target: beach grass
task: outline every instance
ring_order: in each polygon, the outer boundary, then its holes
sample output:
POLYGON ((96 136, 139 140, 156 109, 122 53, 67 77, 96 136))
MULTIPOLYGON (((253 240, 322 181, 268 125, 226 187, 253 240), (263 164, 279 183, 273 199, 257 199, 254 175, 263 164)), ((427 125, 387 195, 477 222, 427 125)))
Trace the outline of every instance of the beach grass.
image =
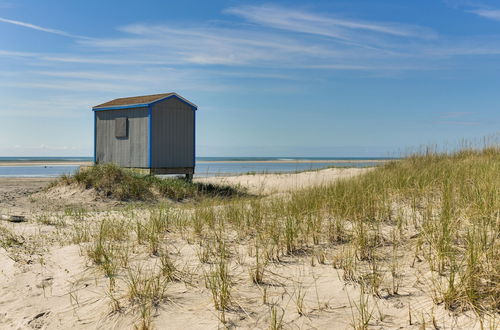
MULTIPOLYGON (((391 162, 361 176, 337 181, 332 184, 297 191, 288 196, 247 202, 232 202, 219 209, 215 217, 238 232, 240 237, 256 237, 255 264, 250 270, 253 283, 261 282, 264 273, 263 254, 270 260, 279 260, 284 256, 304 253, 317 246, 337 245, 343 248, 339 256, 345 279, 365 285, 377 297, 398 294, 400 282, 400 264, 409 254, 398 257, 404 250, 412 249, 411 258, 427 261, 431 274, 435 303, 443 303, 450 311, 471 310, 480 313, 500 311, 500 242, 500 148, 493 147, 480 150, 461 150, 454 153, 429 152, 412 155, 402 160, 391 162)), ((212 215, 201 222, 204 230, 218 235, 212 215)))
MULTIPOLYGON (((303 318, 327 308, 328 303, 321 302, 318 293, 315 304, 308 297, 311 287, 304 284, 305 276, 293 278, 277 274, 278 270, 306 263, 308 267, 327 266, 347 286, 359 289, 358 294, 349 298, 351 327, 365 330, 376 322, 383 322, 384 316, 378 309, 377 301, 403 297, 400 289, 409 282, 420 284, 418 290, 431 297, 433 306, 441 306, 455 315, 469 312, 481 322, 500 313, 500 150, 497 146, 480 149, 464 149, 450 153, 427 151, 379 166, 360 175, 286 193, 252 198, 224 198, 242 195, 239 189, 190 183, 177 179, 163 179, 135 174, 109 165, 60 179, 68 184, 79 183, 119 198, 136 198, 145 194, 161 194, 175 200, 200 197, 197 203, 174 203, 167 206, 152 205, 141 213, 129 208, 109 214, 96 221, 84 221, 88 213, 68 211, 64 216, 76 219, 61 229, 72 232, 72 242, 79 244, 87 259, 109 284, 110 310, 130 309, 138 315, 137 328, 153 328, 153 314, 161 304, 169 304, 170 288, 180 283, 206 291, 210 298, 209 304, 223 326, 230 327, 246 313, 241 304, 240 288, 262 298, 269 328, 281 329, 292 319, 303 318), (187 260, 177 248, 184 243, 196 251, 190 261, 191 268, 179 269, 187 260), (115 187, 123 177, 129 188, 115 187)), ((5 249, 13 249, 18 240, 5 230, 0 232, 1 242, 5 249)), ((421 317, 420 325, 442 323, 433 313, 421 317)), ((407 324, 415 323, 415 312, 409 305, 407 324)))
POLYGON ((98 164, 93 166, 81 169, 72 175, 63 175, 51 184, 48 189, 59 184, 69 185, 74 184, 84 187, 86 189, 93 189, 102 197, 115 199, 123 201, 151 201, 158 197, 168 198, 177 201, 189 199, 201 199, 207 197, 214 197, 223 198, 239 196, 245 196, 246 194, 243 188, 210 184, 198 183, 193 182, 179 178, 160 178, 156 176, 142 174, 131 169, 125 169, 113 164, 98 164))
MULTIPOLYGON (((443 302, 450 310, 473 309, 477 311, 500 311, 500 244, 498 240, 500 232, 500 148, 486 148, 482 150, 462 150, 452 154, 429 153, 412 155, 400 161, 389 163, 359 177, 339 181, 331 185, 309 189, 295 193, 287 205, 299 220, 298 229, 304 237, 295 241, 307 244, 312 240, 314 230, 318 226, 324 228, 323 232, 331 233, 320 239, 327 242, 329 235, 345 237, 353 249, 352 258, 370 263, 369 279, 375 292, 379 291, 376 279, 380 270, 377 266, 379 249, 390 244, 396 249, 399 244, 414 246, 415 257, 425 259, 435 275, 436 302, 443 302), (308 218, 317 216, 330 220, 322 225, 308 225, 308 218), (339 220, 345 222, 343 226, 350 228, 347 233, 343 230, 339 233, 335 225, 339 220), (294 211, 299 204, 300 210, 294 211)), ((397 261, 393 260, 392 277, 396 278, 397 261)), ((393 284, 393 292, 397 292, 397 285, 393 284)))

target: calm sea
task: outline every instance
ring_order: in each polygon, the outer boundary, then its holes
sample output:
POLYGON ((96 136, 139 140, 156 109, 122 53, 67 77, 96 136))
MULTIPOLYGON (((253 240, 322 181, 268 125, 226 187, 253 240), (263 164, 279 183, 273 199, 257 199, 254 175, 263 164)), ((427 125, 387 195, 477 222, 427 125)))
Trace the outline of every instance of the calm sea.
MULTIPOLYGON (((380 165, 380 160, 389 160, 393 158, 367 157, 369 158, 343 157, 255 157, 199 157, 196 159, 195 176, 219 176, 248 173, 281 173, 320 169, 332 166, 341 167, 368 167, 380 165), (336 163, 327 162, 334 159, 336 163)), ((79 165, 52 165, 51 162, 89 162, 93 160, 91 157, 0 157, 0 162, 7 163, 6 166, 0 166, 0 177, 55 177, 65 174, 71 174, 78 170, 79 165), (23 163, 33 162, 38 161, 44 162, 44 165, 20 165, 23 163), (9 162, 17 164, 8 166, 9 162)))

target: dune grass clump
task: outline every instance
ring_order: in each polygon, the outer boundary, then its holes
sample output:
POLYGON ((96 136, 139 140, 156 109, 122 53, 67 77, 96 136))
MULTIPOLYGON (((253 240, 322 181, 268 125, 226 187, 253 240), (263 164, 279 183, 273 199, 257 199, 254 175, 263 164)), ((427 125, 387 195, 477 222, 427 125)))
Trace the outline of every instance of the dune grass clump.
MULTIPOLYGON (((181 274, 167 255, 163 246, 161 255, 158 248, 167 229, 167 219, 164 212, 152 210, 149 218, 137 220, 144 223, 133 224, 127 216, 126 210, 121 216, 105 218, 98 222, 89 222, 85 223, 87 235, 78 235, 87 239, 78 242, 82 251, 89 261, 104 275, 108 282, 108 295, 112 312, 123 312, 127 310, 139 316, 134 328, 141 329, 153 329, 152 323, 153 311, 167 299, 167 289, 170 282, 180 280, 181 274), (160 262, 148 263, 148 259, 153 260, 160 255, 160 262)), ((81 231, 81 227, 74 230, 81 231)))
MULTIPOLYGON (((85 211, 66 211, 67 216, 75 217, 73 242, 79 244, 86 256, 109 284, 112 310, 141 314, 137 328, 153 328, 154 312, 174 300, 179 284, 193 286, 213 302, 211 308, 228 328, 241 320, 237 314, 252 306, 246 304, 246 296, 261 292, 271 330, 285 327, 284 314, 288 304, 294 305, 300 318, 330 307, 316 299, 318 307, 313 309, 310 297, 306 293, 311 291, 306 274, 294 278, 279 271, 298 263, 328 270, 350 285, 360 289, 360 295, 349 299, 353 328, 366 329, 383 319, 376 299, 403 299, 418 290, 457 315, 475 313, 479 318, 499 314, 500 307, 500 148, 487 148, 480 150, 463 150, 452 153, 426 152, 388 163, 358 176, 338 180, 329 184, 258 198, 224 198, 244 195, 240 189, 138 174, 109 165, 100 165, 71 177, 61 179, 110 190, 122 180, 139 180, 152 197, 200 201, 186 204, 152 204, 138 212, 128 209, 119 214, 108 213, 101 221, 84 221, 85 211)), ((0 227, 0 246, 21 244, 20 238, 14 237, 0 227)), ((413 310, 409 305, 409 325, 413 310)))
POLYGON ((324 263, 325 250, 334 249, 339 253, 331 257, 333 266, 342 270, 344 280, 361 285, 370 293, 379 298, 398 295, 402 276, 416 266, 414 260, 424 261, 431 273, 429 292, 436 303, 456 312, 470 310, 480 313, 500 312, 500 306, 500 152, 500 148, 486 148, 481 150, 464 150, 449 154, 430 152, 410 156, 374 169, 361 176, 339 180, 331 184, 300 190, 290 194, 259 199, 230 201, 211 211, 205 206, 197 206, 192 215, 191 225, 196 236, 211 233, 216 237, 223 237, 220 231, 233 231, 240 241, 256 246, 255 263, 250 269, 251 280, 256 285, 263 281, 267 262, 279 262, 290 256, 321 255, 324 263))
POLYGON ((151 180, 161 196, 179 201, 187 199, 199 199, 204 197, 221 198, 244 196, 246 195, 242 188, 237 188, 229 186, 217 185, 197 182, 193 182, 177 178, 166 178, 150 177, 151 180))
POLYGON ((93 188, 101 195, 105 197, 121 200, 144 200, 151 199, 153 195, 150 190, 150 184, 143 176, 128 170, 123 169, 113 164, 100 164, 87 168, 78 170, 74 175, 70 176, 65 175, 59 181, 68 184, 76 183, 88 189, 93 188))
MULTIPOLYGON (((351 246, 356 260, 368 262, 370 270, 357 280, 369 280, 373 289, 377 291, 375 278, 380 277, 379 252, 384 246, 398 244, 400 240, 411 242, 416 247, 415 255, 427 261, 430 268, 436 275, 433 281, 436 293, 435 302, 444 304, 450 310, 500 311, 500 187, 500 147, 492 147, 481 150, 462 150, 451 154, 430 152, 410 156, 400 161, 394 161, 358 177, 342 180, 330 185, 313 188, 295 193, 284 208, 291 210, 298 222, 292 226, 298 231, 293 238, 296 243, 304 236, 303 242, 312 241, 313 235, 306 220, 314 214, 329 219, 325 224, 343 221, 349 229, 346 240, 351 246), (393 235, 389 235, 382 228, 391 228, 393 235)), ((317 232, 330 232, 336 228, 323 228, 320 223, 317 232)), ((290 239, 286 239, 286 246, 288 251, 290 239)), ((284 220, 286 229, 290 220, 284 220)), ((397 266, 392 265, 393 273, 397 266)))
POLYGON ((10 230, 2 226, 0 226, 0 246, 4 248, 5 249, 9 248, 13 246, 21 246, 23 243, 23 239, 10 230))
POLYGON ((142 174, 129 169, 125 169, 113 164, 98 164, 91 167, 78 170, 74 175, 64 175, 57 181, 48 187, 49 188, 59 183, 68 184, 78 184, 88 189, 93 189, 102 196, 123 201, 133 200, 138 201, 143 201, 154 200, 158 195, 164 198, 172 199, 176 201, 180 201, 188 199, 201 199, 206 197, 215 198, 222 198, 242 196, 246 195, 243 189, 234 187, 192 182, 179 178, 161 178, 151 175, 142 174))

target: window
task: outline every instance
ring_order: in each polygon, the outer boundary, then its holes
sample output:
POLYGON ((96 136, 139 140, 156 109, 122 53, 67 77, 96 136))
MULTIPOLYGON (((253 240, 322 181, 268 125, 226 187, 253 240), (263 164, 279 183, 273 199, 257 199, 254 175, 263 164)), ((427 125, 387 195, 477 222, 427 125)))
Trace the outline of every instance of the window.
POLYGON ((118 138, 127 138, 128 136, 128 122, 127 117, 121 117, 115 119, 115 137, 118 138))

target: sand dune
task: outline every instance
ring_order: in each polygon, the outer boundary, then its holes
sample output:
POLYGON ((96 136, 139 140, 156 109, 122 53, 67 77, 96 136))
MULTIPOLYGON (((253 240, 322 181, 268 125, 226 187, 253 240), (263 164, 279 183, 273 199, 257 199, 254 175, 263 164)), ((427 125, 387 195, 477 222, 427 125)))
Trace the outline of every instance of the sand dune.
MULTIPOLYGON (((141 326, 141 308, 127 297, 127 273, 117 273, 115 288, 110 288, 110 280, 85 255, 90 243, 75 244, 75 229, 104 220, 124 227, 126 223, 144 222, 151 217, 151 207, 132 209, 114 202, 99 201, 75 190, 54 190, 48 193, 39 191, 47 180, 29 179, 0 179, 1 199, 0 213, 16 212, 27 215, 29 221, 22 223, 0 223, 0 237, 3 243, 0 252, 0 329, 130 329, 141 326), (79 203, 87 207, 94 203, 103 203, 99 209, 79 211, 79 203), (42 208, 44 204, 53 203, 53 207, 42 208)), ((342 278, 344 271, 332 268, 334 257, 342 252, 339 248, 325 248, 323 259, 314 254, 290 255, 267 265, 265 283, 255 284, 248 278, 252 262, 252 244, 235 242, 231 247, 232 260, 229 265, 232 279, 232 308, 225 313, 225 326, 233 328, 266 329, 277 319, 286 328, 350 329, 355 321, 354 311, 366 300, 369 305, 370 327, 380 329, 411 328, 420 329, 426 321, 457 328, 479 328, 477 321, 466 313, 456 318, 441 305, 434 305, 427 285, 418 278, 430 270, 421 263, 410 273, 410 261, 401 265, 402 272, 409 271, 402 279, 399 294, 381 299, 360 294, 359 286, 346 283, 342 278)), ((180 233, 167 232, 164 238, 169 250, 168 254, 182 273, 179 280, 168 282, 166 297, 153 308, 150 326, 159 329, 217 329, 223 326, 220 313, 214 309, 212 297, 204 275, 213 268, 213 264, 200 262, 201 245, 180 233)), ((251 193, 268 195, 283 193, 310 186, 325 184, 364 173, 371 169, 330 169, 292 174, 269 174, 195 179, 200 182, 221 183, 247 187, 251 193)), ((131 243, 130 269, 139 264, 144 269, 159 267, 160 258, 145 252, 145 247, 131 243)), ((183 205, 175 206, 181 212, 185 209, 183 205)))
POLYGON ((252 194, 271 194, 281 192, 285 192, 298 189, 326 184, 342 178, 347 178, 361 174, 371 170, 373 168, 331 168, 317 171, 306 171, 298 173, 266 174, 255 174, 217 177, 196 178, 195 182, 201 182, 219 184, 225 184, 246 187, 252 194))

